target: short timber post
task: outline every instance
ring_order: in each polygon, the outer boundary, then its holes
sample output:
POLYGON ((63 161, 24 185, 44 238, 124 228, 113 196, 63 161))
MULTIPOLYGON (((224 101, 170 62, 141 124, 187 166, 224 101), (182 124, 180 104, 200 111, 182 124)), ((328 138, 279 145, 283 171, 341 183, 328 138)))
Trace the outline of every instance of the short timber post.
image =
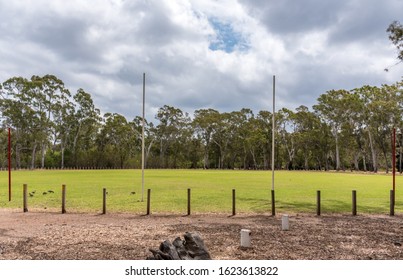
POLYGON ((390 216, 394 216, 395 209, 393 208, 395 208, 394 201, 394 191, 392 190, 390 190, 390 216))
POLYGON ((236 191, 234 188, 232 191, 232 215, 235 216, 236 214, 236 191))
POLYGON ((66 185, 63 184, 62 187, 62 214, 66 213, 66 185))
POLYGON ((352 193, 352 215, 355 216, 357 215, 357 194, 356 190, 353 190, 352 193))
POLYGON ((106 214, 106 197, 107 193, 106 188, 103 188, 103 209, 102 214, 106 214))
POLYGON ((191 190, 189 187, 187 190, 187 215, 191 215, 191 190))
POLYGON ((28 187, 27 184, 23 184, 23 212, 28 212, 27 201, 27 191, 28 187))
POLYGON ((321 193, 319 189, 317 192, 317 205, 316 212, 317 216, 320 216, 321 214, 321 193))
POLYGON ((145 215, 150 215, 150 207, 151 193, 151 189, 148 189, 147 192, 147 214, 145 215))

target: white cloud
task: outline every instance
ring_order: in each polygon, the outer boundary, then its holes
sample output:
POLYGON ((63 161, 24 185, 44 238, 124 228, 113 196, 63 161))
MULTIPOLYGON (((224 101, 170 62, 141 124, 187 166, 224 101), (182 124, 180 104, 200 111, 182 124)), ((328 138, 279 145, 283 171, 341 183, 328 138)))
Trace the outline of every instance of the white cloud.
POLYGON ((0 82, 12 76, 24 76, 54 74, 61 78, 73 92, 80 87, 91 93, 97 106, 104 112, 114 112, 123 114, 130 118, 141 114, 142 73, 147 72, 147 117, 152 119, 158 108, 164 105, 173 105, 191 113, 196 109, 209 107, 224 111, 238 110, 246 106, 256 112, 262 109, 271 110, 271 88, 272 74, 277 76, 278 108, 285 106, 292 109, 300 105, 313 105, 320 94, 334 88, 347 88, 368 84, 390 83, 401 79, 401 64, 387 73, 382 69, 394 63, 395 51, 388 40, 385 29, 390 22, 397 20, 403 7, 400 1, 388 0, 378 4, 375 0, 369 7, 364 0, 329 2, 311 0, 302 2, 289 0, 280 2, 231 0, 219 1, 199 1, 195 0, 161 1, 154 0, 134 1, 107 0, 97 1, 47 1, 43 0, 31 1, 0 1, 0 50, 0 82), (226 25, 238 41, 230 52, 226 52, 225 48, 214 50, 209 49, 213 40, 219 38, 217 27, 212 26, 212 18, 226 25), (237 48, 237 44, 247 44, 247 48, 237 48))

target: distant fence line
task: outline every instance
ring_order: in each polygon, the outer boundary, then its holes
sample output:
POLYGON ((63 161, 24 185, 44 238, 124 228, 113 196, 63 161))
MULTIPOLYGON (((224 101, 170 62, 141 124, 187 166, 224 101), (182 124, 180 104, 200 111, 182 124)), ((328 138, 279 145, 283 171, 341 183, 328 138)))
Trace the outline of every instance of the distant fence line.
MULTIPOLYGON (((22 171, 45 170, 60 170, 58 171, 67 170, 124 170, 128 169, 137 170, 141 169, 141 167, 108 167, 90 166, 85 167, 63 167, 65 168, 57 167, 49 167, 39 168, 41 167, 31 168, 26 167, 18 168, 12 167, 11 171, 22 171)), ((291 171, 291 172, 295 171, 316 172, 334 172, 337 170, 327 170, 313 169, 305 170, 301 169, 295 170, 290 170, 282 168, 280 169, 276 169, 276 171, 291 171)), ((229 170, 252 171, 271 171, 268 169, 258 169, 228 168, 224 168, 222 169, 218 168, 210 168, 207 170, 229 170)), ((178 169, 199 170, 206 170, 203 168, 171 168, 153 167, 151 168, 145 168, 152 170, 167 170, 178 169)), ((382 174, 384 171, 379 171, 375 173, 372 171, 359 171, 341 170, 336 172, 342 172, 347 173, 354 172, 368 174, 382 174)), ((0 167, 0 171, 8 171, 8 167, 0 167)), ((403 174, 402 172, 396 172, 396 175, 402 176, 403 174)), ((389 172, 385 174, 393 174, 389 172)))
MULTIPOLYGON (((20 171, 39 170, 114 170, 133 169, 140 169, 138 168, 128 168, 108 167, 67 167, 63 168, 57 167, 47 167, 43 168, 33 168, 35 169, 29 168, 13 168, 10 170, 15 171, 20 171)), ((8 168, 6 167, 2 167, 1 169, 0 167, 0 171, 8 171, 8 168)))

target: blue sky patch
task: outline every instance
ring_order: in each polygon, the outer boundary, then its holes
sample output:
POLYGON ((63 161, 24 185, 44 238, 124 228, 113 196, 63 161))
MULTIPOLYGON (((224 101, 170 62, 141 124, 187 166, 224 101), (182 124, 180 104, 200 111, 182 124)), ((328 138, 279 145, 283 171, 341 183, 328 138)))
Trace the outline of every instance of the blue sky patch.
POLYGON ((243 37, 241 33, 236 32, 230 24, 222 22, 213 18, 208 20, 216 32, 216 37, 211 38, 209 48, 214 51, 219 50, 226 51, 224 52, 231 53, 236 49, 241 51, 245 51, 249 49, 249 47, 246 41, 243 37))

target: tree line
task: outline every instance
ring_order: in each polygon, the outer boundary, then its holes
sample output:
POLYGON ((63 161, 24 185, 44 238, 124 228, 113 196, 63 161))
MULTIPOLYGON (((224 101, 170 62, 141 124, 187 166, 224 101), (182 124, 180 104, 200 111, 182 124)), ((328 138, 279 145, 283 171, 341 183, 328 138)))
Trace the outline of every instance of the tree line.
MULTIPOLYGON (((192 116, 178 108, 166 105, 160 108, 155 117, 155 123, 145 119, 145 167, 150 168, 270 169, 273 163, 276 169, 357 170, 378 172, 379 168, 389 172, 392 160, 396 160, 398 168, 402 171, 403 118, 403 81, 391 85, 373 86, 366 85, 352 90, 331 90, 321 95, 312 109, 302 105, 294 110, 283 108, 275 113, 275 160, 271 162, 272 113, 268 111, 255 112, 246 108, 231 112, 220 112, 212 108, 195 110, 192 116), (392 129, 397 129, 397 154, 392 156, 392 129)), ((143 121, 138 115, 132 121, 117 113, 107 113, 102 116, 92 99, 91 94, 80 88, 73 95, 60 79, 53 75, 27 77, 13 77, 0 84, 0 168, 7 168, 8 138, 8 128, 12 130, 12 163, 14 168, 141 168, 142 125, 143 121)), ((403 61, 403 24, 394 20, 387 29, 390 41, 397 47, 399 64, 403 61)))
MULTIPOLYGON (((141 168, 142 117, 137 116, 132 121, 117 113, 107 113, 102 115, 95 105, 90 94, 82 89, 73 94, 67 89, 62 80, 53 75, 30 77, 13 77, 0 84, 1 131, 0 136, 0 168, 7 168, 7 139, 8 127, 12 132, 12 163, 14 168, 141 168)), ((302 105, 294 110, 283 108, 275 113, 275 168, 295 170, 359 170, 376 172, 381 169, 388 171, 392 163, 391 137, 393 128, 397 128, 397 163, 401 170, 402 162, 401 151, 403 124, 403 81, 391 85, 365 86, 351 90, 332 90, 320 95, 312 109, 302 105)), ((145 168, 200 168, 231 169, 271 169, 272 112, 262 110, 256 113, 246 108, 231 112, 220 112, 214 109, 199 109, 190 114, 172 106, 165 105, 158 110, 154 122, 145 119, 145 168)))

